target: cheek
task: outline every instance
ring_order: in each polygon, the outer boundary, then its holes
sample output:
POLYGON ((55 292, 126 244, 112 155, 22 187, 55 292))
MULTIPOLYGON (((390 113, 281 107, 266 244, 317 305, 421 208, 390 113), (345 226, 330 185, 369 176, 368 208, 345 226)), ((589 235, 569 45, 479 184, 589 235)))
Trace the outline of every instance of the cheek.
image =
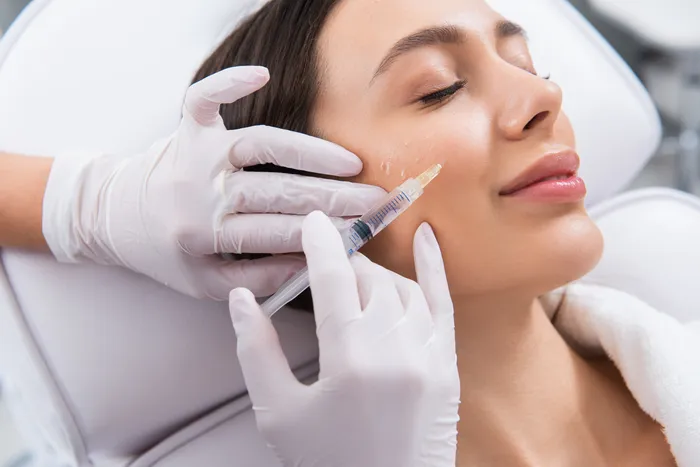
POLYGON ((407 277, 414 278, 412 243, 415 231, 422 222, 428 222, 436 232, 450 232, 453 237, 465 234, 465 225, 483 225, 490 216, 490 205, 488 184, 490 161, 488 131, 485 125, 472 125, 468 128, 454 120, 447 120, 438 125, 427 126, 409 132, 404 124, 400 138, 390 132, 384 134, 386 138, 374 145, 373 154, 360 154, 366 166, 357 181, 379 185, 388 190, 394 189, 409 177, 414 177, 438 162, 444 167, 440 174, 426 189, 425 193, 415 204, 380 235, 363 249, 364 253, 374 261, 407 277))
POLYGON ((440 175, 430 186, 427 192, 434 191, 437 185, 446 188, 459 186, 464 187, 465 177, 475 180, 484 176, 489 162, 490 127, 486 119, 467 118, 446 112, 440 114, 438 110, 435 114, 411 121, 397 118, 395 122, 382 122, 375 130, 361 138, 357 137, 351 140, 362 142, 350 148, 364 161, 363 171, 355 180, 364 183, 379 185, 386 189, 393 189, 410 177, 415 177, 435 164, 441 164, 443 169, 440 175))

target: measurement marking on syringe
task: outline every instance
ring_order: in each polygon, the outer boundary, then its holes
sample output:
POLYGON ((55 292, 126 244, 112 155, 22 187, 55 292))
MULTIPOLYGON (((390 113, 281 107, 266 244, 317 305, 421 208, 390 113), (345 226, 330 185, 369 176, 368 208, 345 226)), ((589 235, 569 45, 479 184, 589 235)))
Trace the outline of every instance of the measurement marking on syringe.
POLYGON ((411 203, 411 198, 402 191, 393 198, 381 208, 371 217, 367 220, 377 229, 380 225, 386 227, 387 224, 385 220, 390 213, 393 212, 398 216, 402 210, 402 205, 406 202, 411 203))

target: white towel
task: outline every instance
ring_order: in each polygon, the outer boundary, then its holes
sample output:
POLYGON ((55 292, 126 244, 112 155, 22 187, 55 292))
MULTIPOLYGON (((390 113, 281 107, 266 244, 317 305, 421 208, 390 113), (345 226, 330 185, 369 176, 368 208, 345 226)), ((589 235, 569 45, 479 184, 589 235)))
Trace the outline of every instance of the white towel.
POLYGON ((543 302, 551 317, 551 310, 557 310, 552 322, 569 344, 584 356, 607 354, 616 365, 641 408, 663 426, 677 464, 681 467, 700 467, 700 321, 684 324, 626 293, 603 287, 579 284, 573 284, 543 297, 543 302))

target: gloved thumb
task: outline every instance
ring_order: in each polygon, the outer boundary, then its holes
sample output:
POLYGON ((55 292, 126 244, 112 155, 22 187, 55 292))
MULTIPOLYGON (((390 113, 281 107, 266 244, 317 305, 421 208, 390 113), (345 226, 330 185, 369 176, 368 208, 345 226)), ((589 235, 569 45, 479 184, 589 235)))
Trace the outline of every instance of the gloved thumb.
POLYGON ((300 384, 292 372, 281 347, 277 333, 269 318, 265 316, 250 290, 239 288, 231 292, 229 298, 229 306, 232 319, 237 338, 237 353, 245 381, 253 404, 258 407, 269 407, 282 400, 287 400, 291 391, 300 384))
POLYGON ((455 349, 454 324, 454 309, 450 293, 443 260, 440 248, 434 233, 429 224, 423 223, 417 230, 414 237, 414 257, 417 279, 429 306, 435 328, 445 341, 445 348, 449 355, 454 355, 455 349))

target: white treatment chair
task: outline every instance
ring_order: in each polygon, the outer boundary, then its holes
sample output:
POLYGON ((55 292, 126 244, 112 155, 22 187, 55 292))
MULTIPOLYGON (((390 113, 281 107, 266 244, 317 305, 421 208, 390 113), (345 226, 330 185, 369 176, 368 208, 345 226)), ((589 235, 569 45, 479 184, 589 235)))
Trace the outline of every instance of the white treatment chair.
MULTIPOLYGON (((57 264, 50 255, 8 250, 0 252, 0 375, 15 413, 38 442, 35 449, 58 456, 64 466, 242 467, 279 465, 257 434, 235 353, 235 340, 226 304, 192 300, 129 271, 98 266, 57 264)), ((177 128, 183 96, 198 65, 255 2, 240 0, 35 0, 0 42, 0 149, 24 153, 67 157, 82 151, 114 152, 137 151, 177 128)), ((499 0, 495 6, 528 29, 536 61, 564 88, 566 110, 577 132, 583 172, 590 190, 589 201, 609 242, 606 257, 590 279, 626 290, 685 320, 700 263, 700 204, 693 198, 662 189, 616 196, 645 164, 659 142, 660 126, 649 97, 625 65, 585 20, 563 0, 499 0)), ((301 379, 314 374, 317 351, 312 315, 285 310, 274 318, 289 360, 301 379)))
POLYGON ((632 2, 627 0, 589 0, 591 8, 603 17, 629 32, 646 48, 660 52, 660 56, 644 60, 640 65, 642 76, 656 103, 665 116, 679 124, 680 132, 677 138, 669 135, 667 141, 675 150, 675 175, 677 188, 700 195, 700 2, 684 0, 637 0, 632 2))

